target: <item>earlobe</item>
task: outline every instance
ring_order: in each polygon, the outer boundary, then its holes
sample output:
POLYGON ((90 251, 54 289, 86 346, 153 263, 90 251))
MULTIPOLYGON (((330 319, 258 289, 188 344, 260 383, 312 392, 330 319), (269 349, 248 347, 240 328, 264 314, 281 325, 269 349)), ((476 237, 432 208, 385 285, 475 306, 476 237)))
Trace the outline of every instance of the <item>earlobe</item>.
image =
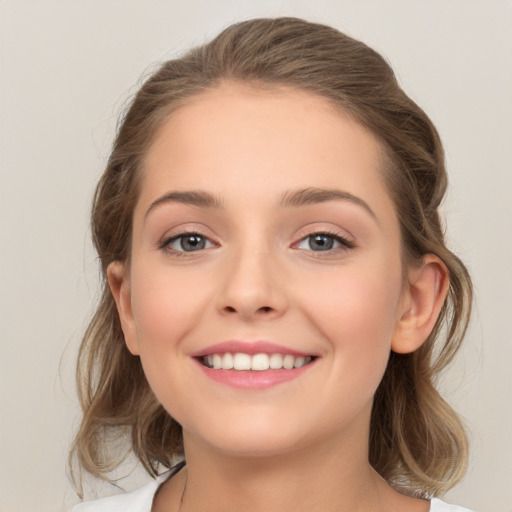
POLYGON ((431 253, 424 257, 420 266, 412 269, 409 273, 409 280, 402 305, 402 311, 396 325, 392 340, 391 349, 398 353, 410 353, 419 348, 426 340, 434 328, 447 294, 449 283, 448 271, 441 259, 431 253))
POLYGON ((136 328, 132 309, 131 300, 130 279, 129 272, 124 262, 114 261, 107 267, 107 276, 109 287, 115 301, 126 344, 130 352, 134 355, 139 355, 138 344, 136 332, 136 328))

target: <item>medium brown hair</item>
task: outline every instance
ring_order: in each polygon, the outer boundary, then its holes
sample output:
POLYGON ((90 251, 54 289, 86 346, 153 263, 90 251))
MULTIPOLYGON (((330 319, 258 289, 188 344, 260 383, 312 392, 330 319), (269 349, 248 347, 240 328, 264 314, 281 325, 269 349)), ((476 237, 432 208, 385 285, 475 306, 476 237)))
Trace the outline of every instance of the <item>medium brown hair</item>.
POLYGON ((113 438, 124 440, 149 473, 156 475, 160 464, 169 468, 175 455, 182 453, 181 428, 156 400, 145 377, 139 358, 131 355, 126 347, 115 304, 106 280, 107 267, 112 262, 129 260, 133 212, 138 193, 138 180, 145 155, 157 130, 172 111, 196 94, 218 86, 227 79, 265 87, 286 86, 310 92, 328 99, 334 107, 349 113, 376 135, 385 151, 384 175, 398 214, 401 230, 404 262, 410 262, 429 253, 437 255, 447 267, 450 282, 448 295, 434 330, 421 348, 411 354, 391 354, 384 377, 375 395, 370 432, 370 464, 392 485, 417 496, 435 495, 448 489, 463 476, 467 459, 467 441, 461 422, 434 387, 436 376, 452 359, 460 345, 469 320, 472 295, 471 281, 464 264, 446 247, 438 210, 447 186, 443 150, 437 131, 427 116, 403 91, 386 61, 372 49, 330 27, 293 18, 251 20, 230 26, 209 43, 191 50, 182 57, 166 62, 147 79, 133 99, 120 125, 106 169, 97 187, 92 207, 92 235, 101 263, 103 289, 100 302, 83 339, 78 360, 78 391, 84 415, 72 451, 81 468, 101 478, 108 478, 108 472, 120 462, 108 449, 113 438))

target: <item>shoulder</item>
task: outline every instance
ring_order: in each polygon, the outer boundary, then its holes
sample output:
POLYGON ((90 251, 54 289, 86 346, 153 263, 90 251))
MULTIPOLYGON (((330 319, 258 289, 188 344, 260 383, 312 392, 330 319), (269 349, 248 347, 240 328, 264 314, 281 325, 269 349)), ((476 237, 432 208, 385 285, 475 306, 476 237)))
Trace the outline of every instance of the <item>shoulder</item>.
POLYGON ((140 488, 132 492, 113 496, 96 500, 81 503, 72 508, 70 512, 150 512, 152 505, 154 496, 161 483, 171 476, 168 472, 161 475, 155 480, 140 488))
POLYGON ((463 507, 448 504, 439 499, 435 498, 431 500, 430 512, 472 512, 471 510, 463 507))

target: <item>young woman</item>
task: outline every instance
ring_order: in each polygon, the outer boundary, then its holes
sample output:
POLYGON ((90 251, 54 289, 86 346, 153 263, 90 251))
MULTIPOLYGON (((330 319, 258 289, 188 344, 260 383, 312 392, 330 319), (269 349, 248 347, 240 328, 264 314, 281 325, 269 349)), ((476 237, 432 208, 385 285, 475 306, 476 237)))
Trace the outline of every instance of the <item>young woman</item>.
POLYGON ((104 288, 102 299, 83 341, 79 361, 80 394, 84 415, 73 450, 81 468, 103 479, 119 461, 108 445, 114 435, 123 438, 156 481, 136 492, 79 505, 73 511, 189 512, 198 511, 308 512, 353 511, 435 512, 463 510, 435 498, 460 479, 466 466, 467 441, 459 419, 434 388, 433 379, 452 359, 462 340, 470 314, 471 282, 463 263, 445 247, 438 209, 447 185, 440 136, 426 115, 400 88, 389 66, 375 51, 329 27, 291 18, 251 20, 229 27, 213 41, 161 66, 142 86, 121 123, 108 166, 98 186, 93 205, 93 237, 102 265, 104 288))

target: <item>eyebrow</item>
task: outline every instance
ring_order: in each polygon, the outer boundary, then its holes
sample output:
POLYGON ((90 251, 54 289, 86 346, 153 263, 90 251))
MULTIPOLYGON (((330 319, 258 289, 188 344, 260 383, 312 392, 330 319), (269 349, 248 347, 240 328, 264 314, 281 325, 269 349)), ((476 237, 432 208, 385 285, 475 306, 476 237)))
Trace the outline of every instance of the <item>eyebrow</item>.
POLYGON ((285 192, 281 198, 281 205, 285 207, 297 207, 305 205, 316 204, 332 201, 347 201, 359 206, 366 210, 376 221, 378 220, 376 214, 366 202, 360 198, 349 193, 338 189, 328 189, 312 187, 311 187, 285 192))
MULTIPOLYGON (((284 207, 296 207, 333 201, 347 201, 361 207, 365 210, 377 221, 377 216, 367 203, 362 199, 347 192, 337 189, 309 187, 285 192, 281 197, 280 204, 284 207)), ((205 208, 222 208, 222 201, 207 191, 191 191, 170 191, 152 202, 145 214, 145 219, 151 211, 160 205, 173 202, 205 208)))
POLYGON ((160 205, 173 202, 205 208, 220 208, 222 204, 221 200, 207 192, 201 191, 170 191, 152 202, 145 214, 145 219, 153 209, 160 205))

